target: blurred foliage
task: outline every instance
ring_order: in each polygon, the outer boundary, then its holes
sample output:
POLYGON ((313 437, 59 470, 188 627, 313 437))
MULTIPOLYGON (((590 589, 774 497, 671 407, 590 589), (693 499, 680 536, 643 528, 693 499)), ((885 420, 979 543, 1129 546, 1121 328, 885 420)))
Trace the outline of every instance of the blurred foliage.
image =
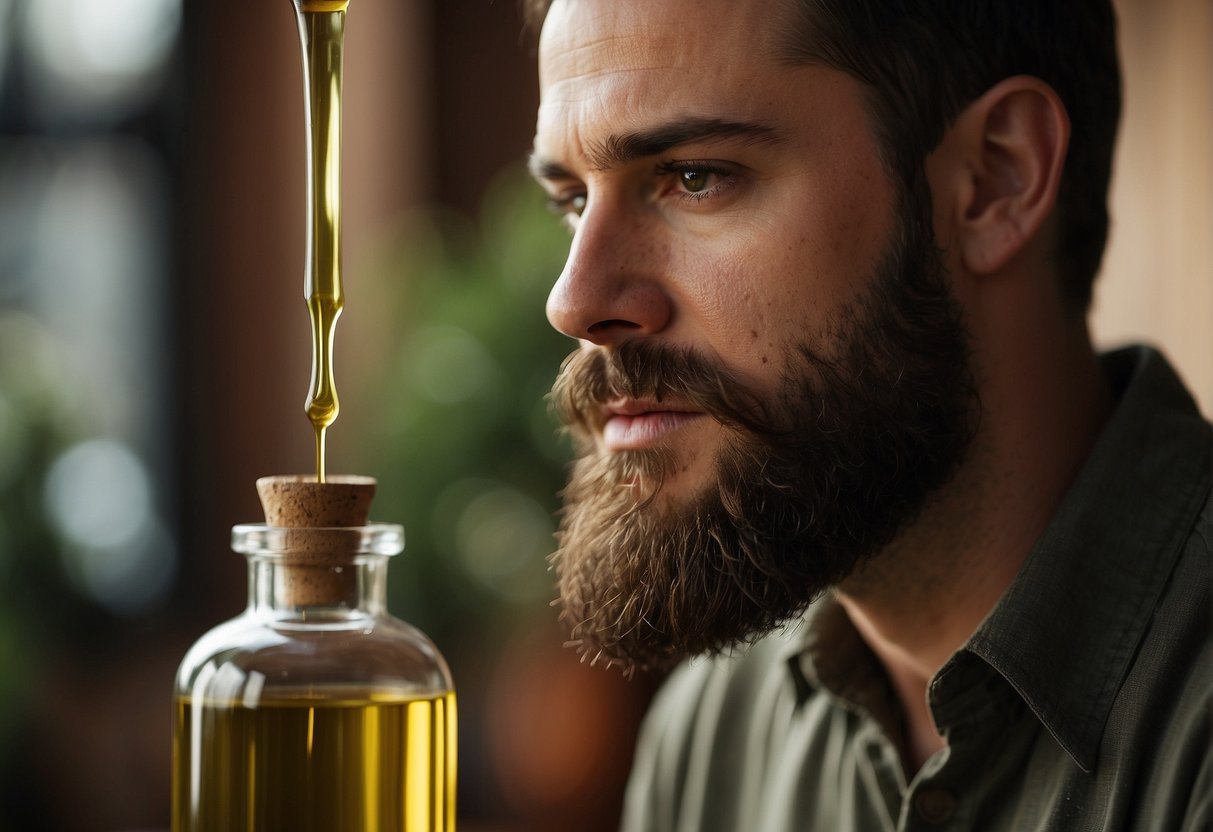
POLYGON ((380 483, 374 516, 405 523, 407 546, 390 570, 392 611, 422 628, 446 649, 450 638, 492 635, 495 616, 514 619, 527 610, 544 611, 555 591, 546 560, 553 547, 557 493, 563 484, 566 453, 545 399, 562 359, 574 345, 548 325, 544 313, 545 298, 567 255, 569 236, 545 208, 543 195, 521 170, 510 169, 489 189, 478 222, 434 212, 409 220, 384 262, 392 295, 384 298, 399 340, 384 346, 371 400, 358 405, 373 416, 359 456, 360 470, 373 471, 380 483))
POLYGON ((28 704, 29 687, 40 659, 72 637, 89 611, 83 599, 69 591, 62 564, 62 543, 44 511, 45 476, 54 459, 72 442, 87 434, 89 418, 73 380, 75 373, 60 345, 38 320, 22 312, 0 309, 0 740, 4 739, 28 704))

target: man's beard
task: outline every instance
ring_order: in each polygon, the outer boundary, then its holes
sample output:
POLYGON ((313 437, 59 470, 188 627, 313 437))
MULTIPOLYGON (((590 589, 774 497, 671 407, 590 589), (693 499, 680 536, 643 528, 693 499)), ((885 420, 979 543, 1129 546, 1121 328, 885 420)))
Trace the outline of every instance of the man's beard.
POLYGON ((956 469, 971 438, 979 409, 960 309, 950 294, 922 200, 903 204, 901 227, 876 267, 860 304, 841 311, 826 344, 790 344, 778 393, 765 398, 745 387, 723 366, 695 352, 645 340, 626 341, 611 349, 579 350, 567 358, 552 393, 554 406, 578 443, 579 453, 566 491, 553 562, 559 579, 561 618, 582 657, 634 669, 661 669, 688 655, 720 651, 763 634, 789 620, 895 538, 956 469), (690 498, 661 498, 662 482, 671 471, 673 452, 662 449, 606 452, 596 445, 605 403, 624 398, 668 399, 703 411, 723 425, 725 437, 714 461, 715 476, 690 498))

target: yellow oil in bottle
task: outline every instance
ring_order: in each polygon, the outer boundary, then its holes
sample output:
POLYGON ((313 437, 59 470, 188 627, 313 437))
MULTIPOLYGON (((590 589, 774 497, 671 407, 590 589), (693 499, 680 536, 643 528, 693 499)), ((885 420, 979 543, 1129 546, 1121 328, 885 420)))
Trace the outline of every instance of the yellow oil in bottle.
POLYGON ((338 417, 339 405, 333 370, 333 349, 335 326, 344 306, 341 270, 341 116, 344 27, 348 0, 294 0, 303 54, 308 150, 307 211, 307 258, 305 266, 305 297, 310 314, 312 337, 312 374, 305 410, 314 428, 317 481, 324 482, 326 462, 325 441, 327 429, 338 417))
POLYGON ((193 702, 186 696, 177 700, 174 756, 193 763, 175 766, 174 830, 185 832, 313 832, 453 832, 456 722, 454 694, 419 699, 387 694, 355 694, 331 691, 319 695, 263 700, 251 709, 238 702, 193 702), (190 799, 205 794, 205 800, 190 799))

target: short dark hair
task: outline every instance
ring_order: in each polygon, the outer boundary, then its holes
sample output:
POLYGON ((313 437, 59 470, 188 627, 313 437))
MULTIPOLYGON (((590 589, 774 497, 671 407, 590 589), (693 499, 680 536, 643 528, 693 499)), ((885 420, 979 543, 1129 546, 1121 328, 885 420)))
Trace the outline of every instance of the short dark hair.
MULTIPOLYGON (((1072 309, 1084 312, 1090 303, 1094 278, 1099 269, 1108 235, 1107 195, 1121 102, 1121 80, 1116 44, 1116 18, 1110 0, 789 0, 787 35, 781 58, 798 63, 817 63, 843 71, 865 84, 890 171, 908 181, 922 177, 924 160, 964 108, 1001 80, 1019 74, 1037 77, 1055 89, 1071 120, 1071 137, 1058 197, 1057 270, 1064 299, 1072 309)), ((521 0, 525 19, 538 32, 552 0, 521 0)))

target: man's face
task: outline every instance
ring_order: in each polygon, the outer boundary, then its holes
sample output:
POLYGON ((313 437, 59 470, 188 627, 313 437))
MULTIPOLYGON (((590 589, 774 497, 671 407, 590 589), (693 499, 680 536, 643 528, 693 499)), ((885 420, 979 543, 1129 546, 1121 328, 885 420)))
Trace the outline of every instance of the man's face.
POLYGON ((555 0, 540 39, 540 108, 532 168, 574 232, 568 261, 547 303, 552 325, 581 342, 554 390, 557 406, 579 440, 581 455, 569 486, 556 561, 566 620, 584 651, 638 666, 663 665, 689 652, 719 648, 783 621, 892 537, 956 465, 968 433, 972 404, 963 333, 932 248, 924 202, 910 199, 886 175, 858 81, 823 67, 781 65, 776 58, 784 0, 555 0))
MULTIPOLYGON (((556 0, 543 30, 540 55, 541 95, 534 158, 551 164, 542 180, 553 199, 585 208, 568 214, 575 232, 568 262, 548 301, 548 315, 554 326, 590 348, 638 338, 693 348, 722 362, 748 384, 767 392, 775 390, 784 353, 793 337, 828 349, 831 318, 841 305, 857 300, 891 230, 893 190, 882 171, 857 82, 840 73, 816 68, 788 68, 774 63, 775 13, 785 0, 733 3, 726 0, 556 0)), ((665 488, 685 495, 702 483, 722 434, 712 421, 682 414, 612 419, 601 439, 608 451, 667 444, 682 465, 665 488)))

